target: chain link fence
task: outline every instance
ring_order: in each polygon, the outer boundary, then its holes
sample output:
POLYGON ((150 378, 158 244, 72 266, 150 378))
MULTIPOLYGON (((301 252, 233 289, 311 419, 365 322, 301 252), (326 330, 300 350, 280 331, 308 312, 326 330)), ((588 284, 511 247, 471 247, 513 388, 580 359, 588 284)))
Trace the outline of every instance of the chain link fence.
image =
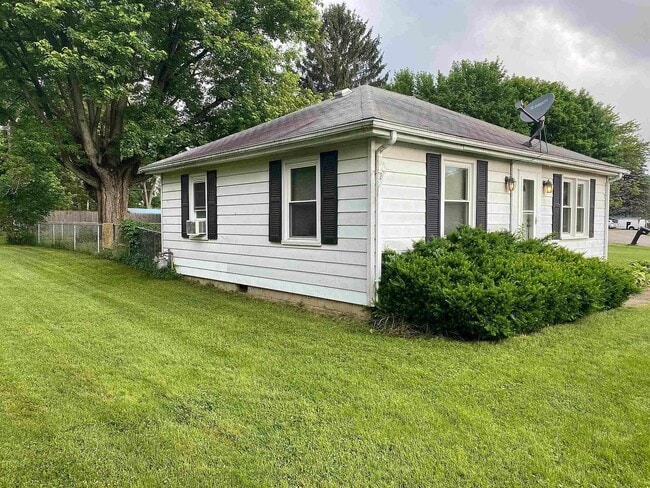
MULTIPOLYGON (((50 247, 63 248, 75 251, 94 253, 100 253, 103 248, 103 224, 92 222, 79 222, 75 223, 63 222, 44 222, 36 225, 33 230, 37 244, 50 247)), ((131 257, 137 256, 141 259, 150 259, 152 263, 156 257, 162 252, 160 226, 159 224, 143 223, 139 225, 134 225, 135 233, 129 233, 127 242, 117 240, 114 244, 114 248, 126 253, 131 257)), ((113 225, 113 236, 119 236, 119 226, 113 225)))
POLYGON ((98 223, 81 222, 77 223, 49 222, 37 224, 34 230, 34 234, 36 238, 37 244, 50 247, 63 248, 81 252, 98 253, 102 251, 102 225, 98 223))
POLYGON ((124 221, 120 228, 119 248, 120 259, 137 267, 145 269, 150 267, 154 267, 162 255, 162 247, 160 227, 159 225, 148 223, 141 223, 133 221, 124 221))

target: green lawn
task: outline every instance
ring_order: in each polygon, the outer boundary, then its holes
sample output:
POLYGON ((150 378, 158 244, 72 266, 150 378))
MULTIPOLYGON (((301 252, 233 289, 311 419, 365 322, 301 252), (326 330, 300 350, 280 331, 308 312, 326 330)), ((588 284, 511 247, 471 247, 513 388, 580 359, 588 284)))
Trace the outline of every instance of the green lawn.
POLYGON ((636 261, 650 261, 650 247, 646 246, 640 246, 638 245, 634 246, 619 244, 609 244, 608 260, 614 264, 625 264, 636 261))
POLYGON ((650 475, 650 320, 650 307, 622 309, 500 343, 466 343, 437 339, 405 339, 377 334, 362 324, 316 316, 290 307, 261 302, 180 281, 155 281, 140 273, 100 258, 50 249, 0 246, 0 486, 58 485, 295 486, 647 486, 650 475))

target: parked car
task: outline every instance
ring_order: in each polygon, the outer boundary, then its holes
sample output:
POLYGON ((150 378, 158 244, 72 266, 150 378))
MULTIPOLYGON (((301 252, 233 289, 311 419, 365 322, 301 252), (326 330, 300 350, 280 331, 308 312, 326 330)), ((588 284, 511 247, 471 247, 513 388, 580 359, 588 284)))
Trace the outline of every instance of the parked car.
POLYGON ((608 227, 611 229, 633 230, 637 230, 641 227, 647 227, 647 220, 645 219, 633 217, 620 217, 616 218, 610 218, 608 222, 608 227))

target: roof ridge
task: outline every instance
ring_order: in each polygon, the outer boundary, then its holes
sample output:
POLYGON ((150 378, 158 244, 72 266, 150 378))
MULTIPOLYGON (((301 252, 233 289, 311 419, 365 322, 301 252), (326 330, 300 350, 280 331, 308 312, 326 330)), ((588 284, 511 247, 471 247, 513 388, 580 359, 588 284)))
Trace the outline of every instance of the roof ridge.
POLYGON ((361 112, 364 119, 371 118, 379 119, 383 119, 378 108, 374 95, 374 88, 370 85, 360 85, 357 89, 360 95, 361 112))

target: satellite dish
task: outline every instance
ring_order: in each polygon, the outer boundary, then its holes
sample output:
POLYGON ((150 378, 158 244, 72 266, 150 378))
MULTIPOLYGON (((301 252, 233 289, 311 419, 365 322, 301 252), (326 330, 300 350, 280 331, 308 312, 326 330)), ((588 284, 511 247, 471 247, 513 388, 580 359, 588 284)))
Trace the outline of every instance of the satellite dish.
MULTIPOLYGON (((540 143, 539 145, 540 153, 542 150, 542 137, 546 143, 545 115, 553 104, 555 97, 553 93, 548 93, 543 95, 524 106, 523 100, 515 103, 516 110, 520 112, 520 118, 523 122, 537 124, 533 136, 524 144, 530 148, 534 139, 539 138, 540 143)), ((548 153, 548 143, 546 149, 548 153)))
POLYGON ((515 104, 515 108, 520 112, 520 117, 523 122, 530 123, 540 122, 544 116, 553 105, 555 97, 553 93, 548 93, 541 96, 524 106, 522 101, 520 101, 515 104))

